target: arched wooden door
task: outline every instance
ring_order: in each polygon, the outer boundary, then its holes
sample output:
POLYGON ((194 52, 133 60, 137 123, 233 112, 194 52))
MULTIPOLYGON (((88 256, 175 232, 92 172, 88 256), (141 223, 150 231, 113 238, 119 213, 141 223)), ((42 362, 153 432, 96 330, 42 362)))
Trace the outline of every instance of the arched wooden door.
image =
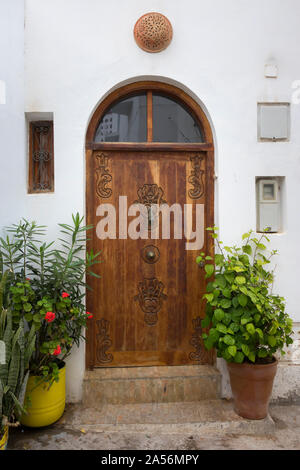
MULTIPOLYGON (((179 204, 183 210, 185 205, 191 205, 194 216, 198 204, 204 208, 204 227, 214 224, 214 162, 212 133, 208 121, 201 109, 191 97, 176 87, 156 82, 138 82, 117 90, 104 100, 96 110, 88 128, 86 146, 86 199, 87 223, 96 226, 102 218, 98 206, 111 203, 116 208, 116 235, 114 239, 99 239, 99 233, 94 229, 87 247, 97 252, 101 250, 103 262, 96 267, 100 279, 89 277, 88 282, 92 289, 87 291, 87 308, 94 315, 87 332, 87 368, 100 367, 205 364, 214 362, 214 353, 205 351, 201 338, 201 319, 205 315, 201 298, 205 288, 204 272, 195 262, 198 251, 186 250, 186 237, 175 238, 171 223, 171 237, 167 240, 160 229, 158 238, 152 239, 150 230, 154 223, 150 212, 147 228, 148 238, 133 239, 129 237, 127 228, 120 220, 120 196, 127 196, 127 207, 135 203, 142 203, 149 209, 150 204, 179 204)), ((210 254, 213 249, 210 237, 204 230, 204 245, 200 250, 210 254)), ((135 218, 128 216, 128 224, 135 218)))

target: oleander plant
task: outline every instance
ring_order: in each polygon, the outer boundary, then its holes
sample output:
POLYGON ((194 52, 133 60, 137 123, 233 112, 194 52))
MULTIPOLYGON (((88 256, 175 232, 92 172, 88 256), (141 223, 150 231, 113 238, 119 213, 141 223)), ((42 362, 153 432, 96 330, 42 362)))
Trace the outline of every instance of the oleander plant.
POLYGON ((19 325, 20 321, 24 321, 27 328, 31 330, 33 328, 36 335, 35 349, 30 361, 30 370, 31 374, 50 384, 54 381, 58 381, 59 371, 66 358, 70 355, 72 347, 79 344, 84 337, 83 330, 92 314, 86 311, 84 300, 87 285, 85 279, 86 273, 98 277, 92 270, 92 266, 99 262, 99 253, 85 253, 86 234, 92 227, 83 225, 83 219, 78 213, 72 216, 72 224, 59 224, 60 230, 59 245, 57 248, 54 242, 48 243, 42 240, 45 235, 45 226, 40 226, 24 219, 8 228, 6 237, 0 238, 0 249, 3 266, 9 270, 9 288, 7 293, 14 326, 19 325))

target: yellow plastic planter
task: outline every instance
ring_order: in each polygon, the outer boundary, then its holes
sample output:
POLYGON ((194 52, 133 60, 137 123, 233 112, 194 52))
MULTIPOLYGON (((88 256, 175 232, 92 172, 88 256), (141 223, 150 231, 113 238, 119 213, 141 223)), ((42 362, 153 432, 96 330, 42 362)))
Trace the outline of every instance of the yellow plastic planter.
POLYGON ((43 427, 54 423, 61 417, 64 411, 65 407, 65 366, 59 370, 59 381, 53 383, 49 390, 48 389, 49 384, 41 383, 40 385, 36 386, 35 376, 30 376, 28 381, 25 398, 25 405, 27 401, 27 397, 29 397, 31 404, 27 409, 28 415, 23 414, 21 420, 21 424, 30 427, 43 427))
POLYGON ((0 451, 5 450, 7 446, 8 440, 8 430, 9 430, 8 426, 5 426, 4 430, 4 434, 0 438, 0 451))

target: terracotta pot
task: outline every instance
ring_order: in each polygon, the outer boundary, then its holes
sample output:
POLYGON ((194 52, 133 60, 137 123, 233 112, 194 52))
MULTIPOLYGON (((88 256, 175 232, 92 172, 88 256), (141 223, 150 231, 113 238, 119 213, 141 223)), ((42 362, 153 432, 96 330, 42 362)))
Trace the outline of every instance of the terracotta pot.
POLYGON ((266 364, 253 364, 245 363, 241 364, 233 363, 227 363, 234 401, 234 408, 236 413, 240 416, 249 419, 256 420, 265 418, 268 413, 268 408, 269 402, 272 392, 273 382, 277 369, 278 361, 274 360, 272 363, 266 364))

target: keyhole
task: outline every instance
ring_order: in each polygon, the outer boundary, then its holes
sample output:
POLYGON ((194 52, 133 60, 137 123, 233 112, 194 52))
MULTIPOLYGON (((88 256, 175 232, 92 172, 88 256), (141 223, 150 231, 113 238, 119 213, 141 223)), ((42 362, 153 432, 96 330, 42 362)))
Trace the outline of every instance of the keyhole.
POLYGON ((155 227, 157 216, 157 210, 153 207, 149 207, 147 208, 148 212, 148 230, 151 230, 152 227, 155 227))

